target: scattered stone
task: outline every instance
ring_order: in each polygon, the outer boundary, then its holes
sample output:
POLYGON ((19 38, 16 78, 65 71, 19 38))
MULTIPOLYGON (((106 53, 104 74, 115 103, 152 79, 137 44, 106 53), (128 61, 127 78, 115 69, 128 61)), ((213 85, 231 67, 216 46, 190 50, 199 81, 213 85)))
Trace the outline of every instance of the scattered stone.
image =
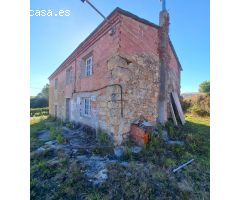
POLYGON ((133 175, 129 172, 127 172, 126 175, 127 176, 129 177, 133 175))
POLYGON ((39 132, 38 131, 38 136, 39 140, 43 141, 47 141, 50 140, 50 134, 48 130, 43 130, 39 132))
POLYGON ((132 148, 131 146, 131 152, 137 154, 141 152, 142 148, 142 147, 137 146, 133 146, 132 148))
POLYGON ((122 147, 116 147, 115 146, 114 151, 115 156, 119 158, 123 156, 124 152, 124 148, 122 147))
POLYGON ((163 130, 162 133, 163 139, 165 142, 169 142, 167 141, 169 140, 167 130, 163 130))
POLYGON ((50 145, 48 146, 54 145, 58 142, 56 140, 52 140, 52 141, 45 142, 45 145, 50 145))
POLYGON ((56 157, 52 159, 47 162, 48 165, 50 166, 54 166, 58 164, 59 164, 60 161, 59 161, 58 157, 56 157))
POLYGON ((173 145, 178 145, 183 146, 184 144, 184 142, 175 140, 169 140, 169 139, 168 135, 167 130, 163 130, 162 133, 163 139, 166 144, 173 145))
POLYGON ((93 182, 94 185, 98 185, 106 181, 108 177, 107 172, 108 172, 107 169, 103 169, 99 171, 95 176, 96 180, 94 181, 93 182))
POLYGON ((129 163, 127 162, 121 162, 120 165, 127 168, 129 165, 129 163))
POLYGON ((46 149, 42 147, 39 147, 35 152, 39 154, 44 152, 46 149))

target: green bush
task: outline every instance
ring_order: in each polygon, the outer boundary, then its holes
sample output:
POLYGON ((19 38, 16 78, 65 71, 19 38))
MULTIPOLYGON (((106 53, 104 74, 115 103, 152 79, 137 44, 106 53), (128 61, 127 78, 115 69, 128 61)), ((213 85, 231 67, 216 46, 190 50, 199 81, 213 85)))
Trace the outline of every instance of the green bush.
POLYGON ((63 144, 64 142, 64 136, 63 138, 62 134, 58 134, 56 138, 56 139, 59 144, 63 144))
POLYGON ((111 140, 109 136, 106 132, 100 131, 99 131, 97 135, 97 139, 100 144, 102 144, 106 145, 111 144, 111 140))
POLYGON ((51 128, 50 126, 50 138, 53 140, 58 140, 56 141, 60 144, 66 143, 66 139, 64 138, 60 129, 59 128, 55 128, 53 125, 51 128))

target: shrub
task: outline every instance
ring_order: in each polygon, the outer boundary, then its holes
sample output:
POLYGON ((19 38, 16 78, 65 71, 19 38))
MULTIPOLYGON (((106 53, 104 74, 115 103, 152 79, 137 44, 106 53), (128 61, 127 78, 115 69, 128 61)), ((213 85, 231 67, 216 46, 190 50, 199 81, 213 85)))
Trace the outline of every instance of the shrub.
POLYGON ((50 126, 50 136, 52 140, 58 140, 56 141, 60 144, 66 143, 66 139, 64 138, 60 129, 59 128, 55 128, 53 125, 51 128, 50 126))
POLYGON ((97 135, 97 139, 100 144, 105 144, 106 145, 110 144, 110 137, 109 136, 106 132, 100 131, 99 132, 97 135))
POLYGON ((182 102, 183 110, 190 113, 195 114, 202 117, 205 116, 210 116, 210 96, 205 94, 199 94, 201 95, 197 95, 185 98, 182 102))
POLYGON ((56 139, 59 144, 63 144, 64 142, 64 136, 63 138, 62 134, 58 134, 56 138, 56 139))
POLYGON ((201 92, 205 93, 210 94, 210 81, 206 81, 202 82, 199 86, 199 92, 201 92))

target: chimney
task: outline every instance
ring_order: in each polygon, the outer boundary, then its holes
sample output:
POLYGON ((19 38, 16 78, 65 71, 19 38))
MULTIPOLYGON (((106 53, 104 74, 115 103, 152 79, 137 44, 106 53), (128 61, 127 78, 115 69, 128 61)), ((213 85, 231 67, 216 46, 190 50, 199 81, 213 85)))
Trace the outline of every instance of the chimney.
POLYGON ((169 14, 167 10, 166 9, 166 0, 161 0, 162 2, 162 11, 160 12, 159 23, 160 26, 159 31, 159 50, 160 70, 160 85, 159 106, 159 111, 158 120, 163 126, 167 121, 167 109, 169 94, 168 96, 167 86, 168 78, 168 74, 167 69, 168 71, 169 58, 168 51, 167 51, 169 39, 169 14))

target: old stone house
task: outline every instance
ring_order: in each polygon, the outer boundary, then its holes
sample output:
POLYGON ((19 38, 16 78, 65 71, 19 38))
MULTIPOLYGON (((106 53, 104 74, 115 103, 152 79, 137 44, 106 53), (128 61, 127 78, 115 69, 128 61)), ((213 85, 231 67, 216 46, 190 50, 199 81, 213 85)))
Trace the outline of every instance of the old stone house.
POLYGON ((49 78, 50 84, 49 110, 51 115, 64 120, 91 126, 97 130, 102 129, 112 136, 116 144, 120 144, 129 132, 131 123, 142 115, 150 122, 154 124, 157 122, 164 123, 171 117, 169 105, 170 98, 169 94, 174 91, 180 96, 180 73, 182 69, 168 33, 169 31, 169 14, 166 10, 160 11, 160 25, 157 25, 119 8, 116 8, 108 17, 108 21, 103 21, 70 55, 53 73, 49 78))

